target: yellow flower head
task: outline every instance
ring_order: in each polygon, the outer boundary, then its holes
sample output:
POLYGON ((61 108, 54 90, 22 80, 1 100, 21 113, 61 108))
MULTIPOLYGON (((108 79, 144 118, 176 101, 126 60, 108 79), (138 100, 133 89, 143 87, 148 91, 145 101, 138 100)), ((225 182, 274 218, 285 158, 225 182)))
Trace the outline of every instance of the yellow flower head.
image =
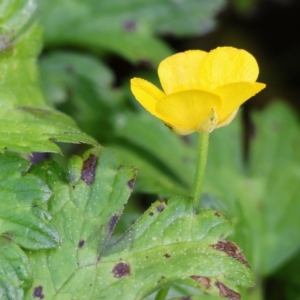
POLYGON ((184 135, 189 134, 196 131, 201 132, 210 132, 216 128, 224 126, 230 123, 235 116, 241 104, 260 91, 264 88, 266 84, 255 82, 259 73, 259 69, 255 58, 247 51, 230 47, 219 47, 209 52, 194 50, 178 53, 167 58, 161 62, 158 68, 158 74, 163 90, 163 91, 144 79, 134 77, 131 81, 131 90, 137 100, 147 110, 152 114, 160 119, 176 133, 184 135))

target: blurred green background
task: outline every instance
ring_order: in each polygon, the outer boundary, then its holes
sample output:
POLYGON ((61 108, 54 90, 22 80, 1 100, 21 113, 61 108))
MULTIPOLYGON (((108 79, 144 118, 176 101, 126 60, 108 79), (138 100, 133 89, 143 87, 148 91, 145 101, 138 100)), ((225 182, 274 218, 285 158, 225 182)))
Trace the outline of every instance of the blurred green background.
MULTIPOLYGON (((123 162, 137 167, 138 175, 134 193, 117 228, 117 235, 124 231, 157 197, 168 197, 172 195, 189 195, 192 184, 196 152, 195 145, 196 135, 180 137, 172 133, 159 121, 144 111, 134 99, 129 88, 129 80, 133 77, 142 77, 159 85, 156 70, 160 61, 172 53, 192 49, 200 49, 208 51, 218 46, 231 46, 245 49, 255 56, 260 67, 259 81, 267 84, 267 88, 244 105, 234 122, 229 126, 212 133, 202 206, 215 208, 223 212, 233 223, 234 229, 231 239, 239 244, 249 260, 256 277, 256 285, 251 291, 244 291, 244 299, 257 299, 300 300, 300 130, 299 126, 300 94, 300 41, 298 37, 300 26, 300 2, 296 0, 87 0, 40 0, 33 19, 28 20, 28 16, 21 11, 33 11, 35 1, 14 0, 20 7, 20 15, 7 17, 10 21, 4 30, 12 41, 35 21, 39 19, 44 31, 44 43, 38 62, 41 85, 46 101, 52 106, 72 117, 82 130, 94 137, 104 146, 115 150, 123 162)), ((64 166, 70 154, 83 152, 85 145, 62 145, 65 156, 53 155, 64 166)), ((50 155, 36 155, 32 158, 35 162, 50 155)), ((5 43, 0 38, 0 46, 5 43)))

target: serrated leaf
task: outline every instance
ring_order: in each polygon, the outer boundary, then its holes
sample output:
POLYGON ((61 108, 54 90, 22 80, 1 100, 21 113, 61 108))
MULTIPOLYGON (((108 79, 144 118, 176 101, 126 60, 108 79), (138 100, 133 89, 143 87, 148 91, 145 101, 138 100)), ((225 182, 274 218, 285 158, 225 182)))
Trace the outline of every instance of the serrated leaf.
POLYGON ((224 1, 220 0, 213 1, 205 0, 200 2, 192 0, 182 2, 168 1, 163 2, 156 0, 147 1, 143 0, 137 2, 133 0, 120 2, 113 2, 106 0, 100 2, 95 0, 81 1, 55 0, 57 1, 44 1, 42 22, 46 30, 46 43, 49 45, 61 45, 68 44, 84 46, 94 50, 108 50, 117 53, 134 62, 141 61, 149 61, 157 65, 160 60, 169 55, 172 51, 161 41, 153 36, 158 33, 177 35, 186 35, 207 33, 213 26, 214 22, 213 18, 215 14, 224 5, 224 1))
POLYGON ((24 252, 12 241, 6 238, 0 237, 0 298, 4 300, 22 300, 24 295, 23 289, 28 289, 31 285, 32 281, 32 277, 31 270, 29 266, 28 259, 24 252))
MULTIPOLYGON (((235 284, 248 286, 252 284, 251 272, 244 259, 229 257, 228 253, 220 251, 219 243, 234 247, 231 243, 222 240, 228 235, 231 230, 230 224, 225 217, 213 210, 201 210, 198 215, 194 215, 192 202, 187 198, 170 198, 167 204, 160 200, 153 204, 123 237, 110 249, 104 255, 101 260, 102 264, 107 263, 115 278, 107 287, 111 293, 115 290, 119 290, 129 298, 141 299, 155 290, 162 287, 185 278, 191 278, 195 281, 199 280, 198 288, 209 294, 218 295, 220 291, 219 285, 225 285, 228 289, 236 290, 235 284), (131 288, 126 287, 129 283, 131 288)), ((100 289, 98 294, 102 295, 100 289)))
POLYGON ((72 157, 69 167, 69 182, 66 181, 62 171, 52 162, 44 162, 33 169, 34 173, 40 175, 51 187, 53 195, 48 207, 53 216, 53 223, 58 229, 62 242, 58 248, 42 253, 31 253, 30 257, 35 278, 32 287, 27 293, 26 299, 33 299, 37 292, 47 298, 67 299, 98 299, 102 297, 117 299, 141 299, 159 288, 185 278, 195 281, 201 277, 206 278, 212 285, 204 287, 201 281, 196 283, 198 288, 210 294, 219 295, 221 284, 236 293, 237 285, 244 285, 248 286, 252 284, 252 274, 243 256, 235 245, 223 240, 231 230, 231 225, 225 217, 212 210, 205 210, 196 215, 190 200, 185 198, 170 199, 167 204, 161 200, 152 205, 119 241, 110 247, 108 242, 130 193, 135 175, 134 169, 120 165, 110 151, 101 148, 92 150, 84 155, 84 159, 72 157), (236 251, 227 251, 229 246, 236 251))
POLYGON ((35 293, 43 294, 51 299, 55 297, 63 297, 61 291, 74 276, 81 270, 87 270, 86 275, 80 279, 85 283, 95 272, 90 273, 90 266, 95 267, 101 253, 105 247, 121 214, 131 192, 135 177, 135 170, 131 167, 122 166, 113 154, 108 150, 102 148, 93 149, 85 154, 83 159, 77 156, 71 158, 69 168, 68 179, 58 165, 51 161, 45 161, 40 165, 33 168, 33 172, 40 175, 51 187, 53 194, 48 208, 54 217, 52 222, 59 231, 62 241, 59 247, 45 253, 34 253, 30 255, 34 271, 34 282, 32 288, 27 294, 27 299, 31 299, 35 293), (47 268, 40 268, 41 264, 47 268))
POLYGON ((36 152, 60 152, 60 148, 53 142, 86 143, 97 145, 96 141, 79 130, 72 119, 65 115, 56 111, 46 104, 40 89, 38 75, 35 63, 41 47, 41 28, 35 24, 25 32, 14 42, 0 52, 0 104, 1 108, 0 117, 0 151, 8 150, 25 153, 36 152))

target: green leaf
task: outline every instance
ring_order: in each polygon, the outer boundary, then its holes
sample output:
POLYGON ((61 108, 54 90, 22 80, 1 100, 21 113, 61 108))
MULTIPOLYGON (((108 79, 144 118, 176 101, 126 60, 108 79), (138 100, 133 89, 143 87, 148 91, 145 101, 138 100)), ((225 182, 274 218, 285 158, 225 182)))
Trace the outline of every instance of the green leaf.
POLYGON ((149 61, 155 65, 172 52, 162 41, 153 36, 158 33, 186 36, 187 35, 202 34, 206 33, 213 28, 214 22, 213 18, 216 13, 226 3, 222 0, 211 1, 207 0, 201 1, 191 0, 182 2, 151 0, 112 2, 108 0, 97 1, 93 0, 83 1, 56 0, 43 2, 43 12, 42 23, 45 28, 46 43, 48 46, 69 44, 88 48, 94 51, 109 50, 121 55, 132 62, 143 61, 149 61))
POLYGON ((53 142, 86 143, 97 145, 96 141, 79 130, 72 119, 65 115, 56 111, 46 104, 40 89, 37 70, 35 65, 37 56, 40 50, 41 44, 41 28, 34 24, 29 30, 22 34, 18 40, 13 43, 7 48, 0 52, 0 103, 1 107, 0 122, 0 150, 8 150, 26 153, 35 152, 60 152, 60 148, 53 142))
POLYGON ((1 225, 0 232, 1 236, 5 237, 15 242, 21 246, 28 249, 44 249, 53 247, 58 244, 59 240, 58 234, 53 225, 49 223, 51 217, 48 212, 42 208, 51 196, 51 192, 46 184, 40 179, 35 176, 25 173, 29 170, 30 163, 24 159, 14 156, 0 154, 0 161, 1 168, 0 179, 0 215, 1 225))
POLYGON ((1 299, 6 300, 22 300, 24 295, 23 289, 28 289, 31 285, 32 281, 32 277, 31 270, 28 263, 28 259, 24 252, 12 241, 6 238, 0 237, 0 263, 1 267, 0 272, 0 295, 1 299))
POLYGON ((113 285, 106 284, 111 291, 120 290, 124 293, 128 293, 128 298, 136 298, 141 299, 155 290, 159 288, 184 279, 191 281, 199 281, 198 288, 207 294, 219 295, 222 284, 233 290, 237 289, 236 285, 244 285, 248 286, 252 284, 251 272, 244 257, 232 257, 227 250, 231 247, 236 248, 234 244, 223 240, 231 230, 231 226, 227 219, 220 214, 212 210, 201 210, 198 215, 194 214, 191 201, 187 198, 178 197, 169 199, 167 204, 161 200, 154 203, 121 239, 111 249, 106 252, 101 260, 102 264, 108 263, 107 269, 112 271, 115 277, 113 285), (123 274, 119 269, 124 271, 130 267, 130 274, 123 274), (135 287, 136 291, 124 284, 126 282, 135 287))
POLYGON ((297 213, 300 209, 300 205, 299 201, 300 193, 299 185, 300 179, 300 154, 298 150, 300 146, 300 136, 299 138, 300 127, 297 118, 292 110, 282 103, 275 103, 260 114, 256 113, 253 117, 255 129, 255 134, 252 141, 250 170, 262 180, 264 187, 263 194, 260 194, 257 202, 261 207, 261 250, 261 269, 264 274, 270 274, 288 259, 298 251, 300 244, 300 233, 298 229, 300 226, 300 221, 297 213))
POLYGON ((62 242, 59 247, 47 252, 31 253, 30 256, 34 274, 34 284, 27 294, 27 298, 31 299, 33 294, 40 293, 44 294, 51 299, 57 294, 61 296, 60 292, 75 275, 81 270, 87 270, 86 275, 81 278, 85 283, 95 273, 90 271, 90 266, 96 266, 100 255, 106 246, 116 224, 130 195, 136 174, 132 167, 123 166, 109 150, 96 148, 86 153, 83 158, 75 156, 70 159, 68 178, 58 165, 52 161, 45 161, 33 168, 32 172, 41 176, 49 185, 53 193, 48 209, 53 216, 52 224, 58 229, 62 242), (47 268, 40 268, 41 264, 47 268))
POLYGON ((31 171, 46 181, 54 193, 48 207, 53 216, 52 223, 58 230, 62 240, 58 248, 42 252, 29 254, 33 270, 34 281, 32 287, 26 293, 26 299, 32 299, 38 294, 51 299, 55 298, 64 299, 75 298, 98 299, 102 297, 109 297, 115 299, 141 299, 158 289, 177 281, 188 280, 188 283, 209 294, 218 295, 224 289, 236 294, 238 285, 248 286, 252 284, 252 273, 244 257, 233 243, 223 240, 231 230, 231 225, 224 216, 212 210, 204 210, 195 215, 191 201, 187 198, 172 198, 166 204, 163 200, 156 201, 117 243, 110 247, 109 240, 130 193, 135 176, 135 170, 130 167, 122 166, 110 151, 102 148, 91 150, 85 154, 83 159, 76 156, 70 159, 68 181, 62 170, 53 161, 43 162, 31 171))
POLYGON ((113 73, 100 61, 93 56, 60 51, 52 53, 43 57, 40 64, 40 68, 43 90, 45 91, 47 99, 52 103, 58 106, 58 108, 73 117, 84 131, 90 134, 103 142, 112 137, 113 123, 113 117, 116 110, 121 110, 124 105, 121 101, 122 91, 112 87, 114 79, 113 73))

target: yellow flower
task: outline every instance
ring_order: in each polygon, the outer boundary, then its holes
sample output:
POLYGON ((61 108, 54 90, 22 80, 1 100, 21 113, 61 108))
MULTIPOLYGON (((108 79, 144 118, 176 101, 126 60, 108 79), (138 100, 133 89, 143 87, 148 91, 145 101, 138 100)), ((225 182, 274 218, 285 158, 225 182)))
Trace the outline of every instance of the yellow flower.
POLYGON ((235 116, 241 104, 260 91, 265 87, 266 84, 255 82, 259 73, 259 69, 255 58, 247 51, 230 47, 219 47, 209 52, 194 50, 178 53, 167 58, 161 62, 158 68, 158 74, 163 90, 163 91, 144 79, 138 78, 131 79, 131 90, 137 100, 147 110, 152 114, 160 119, 176 133, 184 135, 189 134, 196 131, 201 132, 210 132, 215 129, 229 124, 235 116))

